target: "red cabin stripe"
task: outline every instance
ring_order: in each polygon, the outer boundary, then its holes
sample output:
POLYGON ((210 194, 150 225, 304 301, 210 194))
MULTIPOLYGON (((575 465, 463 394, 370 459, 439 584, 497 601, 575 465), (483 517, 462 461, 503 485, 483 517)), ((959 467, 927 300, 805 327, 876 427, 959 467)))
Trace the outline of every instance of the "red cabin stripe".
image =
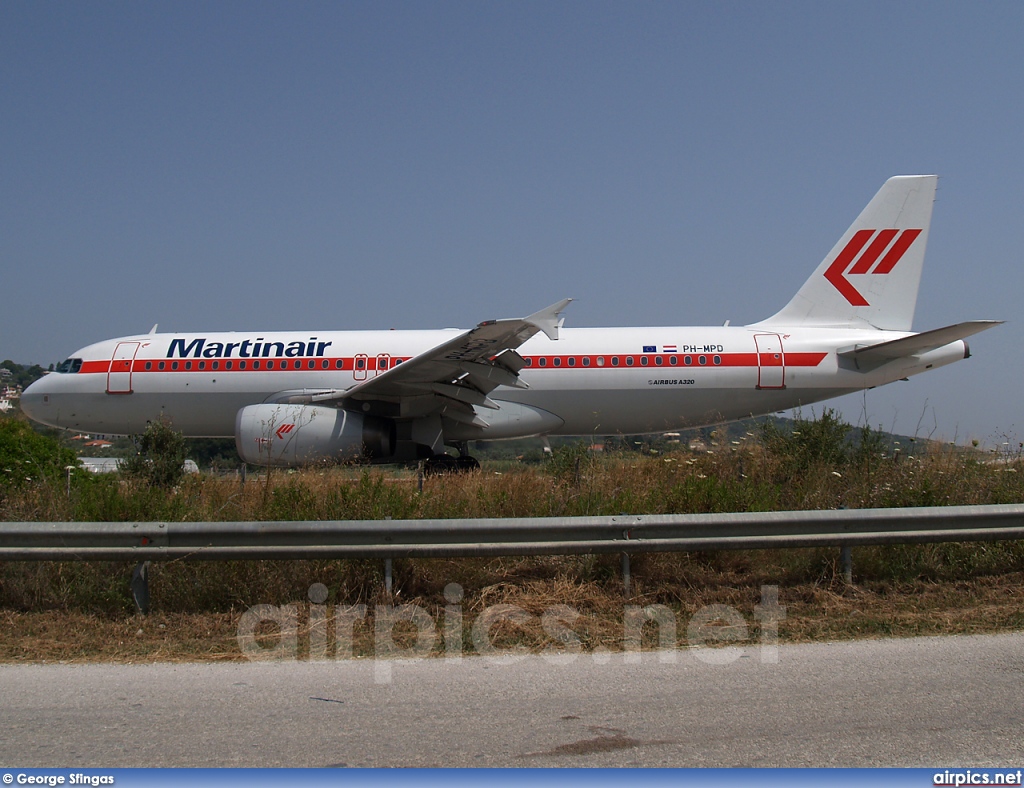
MULTIPOLYGON (((758 353, 753 352, 556 355, 525 356, 529 369, 592 371, 635 369, 662 370, 692 367, 755 367, 759 365, 758 353)), ((356 369, 356 357, 305 358, 295 358, 135 359, 131 367, 132 374, 156 373, 299 372, 375 372, 379 366, 375 357, 358 357, 366 366, 356 369)), ((826 356, 827 352, 787 352, 783 354, 786 367, 816 367, 826 356)), ((79 374, 109 374, 112 361, 107 359, 84 361, 79 374)), ((760 366, 781 366, 784 359, 770 352, 761 355, 760 366)), ((392 368, 410 357, 390 357, 388 366, 392 368)))

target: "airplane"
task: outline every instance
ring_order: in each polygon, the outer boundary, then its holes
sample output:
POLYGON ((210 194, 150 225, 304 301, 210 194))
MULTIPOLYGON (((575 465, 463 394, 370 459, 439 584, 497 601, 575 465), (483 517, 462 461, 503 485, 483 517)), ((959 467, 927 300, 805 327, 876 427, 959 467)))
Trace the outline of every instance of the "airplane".
POLYGON ((524 318, 485 321, 471 329, 160 334, 155 332, 107 340, 82 348, 24 391, 20 405, 31 419, 54 427, 107 434, 137 434, 160 418, 188 437, 234 437, 241 459, 250 464, 285 467, 351 459, 387 463, 424 463, 433 472, 480 467, 467 450, 469 442, 529 437, 657 433, 726 422, 775 412, 882 385, 970 357, 966 338, 1003 321, 973 320, 919 333, 911 331, 937 183, 935 175, 890 177, 787 305, 766 320, 739 327, 565 328, 562 313, 572 299, 565 299, 524 318))

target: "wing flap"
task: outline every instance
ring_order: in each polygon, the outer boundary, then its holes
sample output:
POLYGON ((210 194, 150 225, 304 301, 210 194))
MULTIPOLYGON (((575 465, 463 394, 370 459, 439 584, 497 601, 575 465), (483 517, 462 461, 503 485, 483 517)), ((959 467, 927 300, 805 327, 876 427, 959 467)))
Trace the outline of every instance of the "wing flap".
POLYGON ((463 361, 459 366, 469 377, 477 387, 481 387, 503 385, 516 388, 528 388, 527 384, 519 379, 518 374, 510 371, 503 366, 496 364, 482 364, 478 362, 471 362, 463 361))
POLYGON ((436 393, 463 403, 479 406, 494 410, 501 408, 485 395, 470 386, 445 383, 434 382, 431 389, 436 393))

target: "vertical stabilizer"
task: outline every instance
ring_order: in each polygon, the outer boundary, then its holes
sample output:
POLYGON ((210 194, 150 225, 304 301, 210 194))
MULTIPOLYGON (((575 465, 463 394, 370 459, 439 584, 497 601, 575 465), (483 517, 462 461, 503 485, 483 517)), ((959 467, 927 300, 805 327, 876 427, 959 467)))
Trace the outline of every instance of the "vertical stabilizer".
POLYGON ((911 331, 937 183, 937 175, 891 177, 883 186, 785 308, 756 326, 805 326, 875 328, 887 330, 911 331))

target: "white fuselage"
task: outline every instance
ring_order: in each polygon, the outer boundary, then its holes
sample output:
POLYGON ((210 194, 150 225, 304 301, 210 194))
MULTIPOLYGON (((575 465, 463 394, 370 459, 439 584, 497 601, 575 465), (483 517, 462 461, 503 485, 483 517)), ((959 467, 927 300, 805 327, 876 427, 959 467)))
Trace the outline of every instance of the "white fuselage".
POLYGON ((292 465, 356 455, 384 462, 425 459, 442 469, 450 465, 444 446, 456 445, 464 468, 475 462, 464 454, 467 441, 544 435, 643 434, 700 426, 778 411, 889 383, 967 357, 965 339, 999 321, 968 321, 917 334, 911 331, 937 180, 934 175, 889 178, 783 309, 760 323, 746 326, 563 329, 561 316, 571 299, 564 299, 526 317, 485 321, 470 330, 286 333, 148 334, 89 345, 24 392, 21 406, 32 419, 58 427, 111 434, 141 433, 151 421, 163 418, 187 436, 235 437, 241 458, 258 464, 292 465))
MULTIPOLYGON (((777 411, 888 383, 966 357, 966 344, 960 340, 920 355, 898 358, 865 371, 836 352, 911 335, 903 332, 799 327, 767 331, 749 327, 564 328, 556 342, 538 334, 518 348, 527 365, 519 375, 528 388, 499 387, 489 395, 493 402, 525 404, 555 417, 542 423, 526 420, 519 426, 491 418, 492 411, 478 409, 490 425, 448 425, 445 440, 508 438, 541 433, 563 435, 651 433, 716 423, 777 411)), ((33 419, 56 427, 108 434, 140 434, 149 422, 162 416, 188 437, 232 437, 235 433, 236 416, 241 409, 287 392, 346 390, 455 336, 456 330, 425 331, 269 332, 137 335, 93 344, 75 353, 68 372, 50 374, 25 391, 22 406, 33 419)))

